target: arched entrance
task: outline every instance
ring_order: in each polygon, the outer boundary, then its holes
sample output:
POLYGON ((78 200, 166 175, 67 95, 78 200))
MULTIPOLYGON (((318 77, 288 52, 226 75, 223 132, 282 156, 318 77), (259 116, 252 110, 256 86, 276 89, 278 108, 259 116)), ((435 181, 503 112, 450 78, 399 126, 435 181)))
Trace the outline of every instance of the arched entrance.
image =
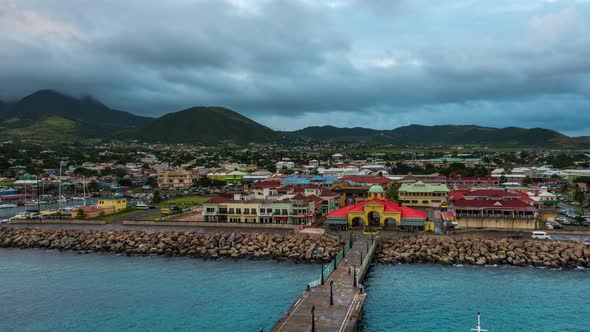
POLYGON ((364 225, 364 220, 362 218, 358 217, 354 217, 352 220, 352 227, 363 227, 364 225))
POLYGON ((379 212, 375 211, 371 211, 368 215, 368 222, 369 226, 380 227, 380 216, 379 212))
POLYGON ((396 219, 392 218, 386 218, 384 222, 384 228, 395 228, 397 227, 397 223, 396 219))

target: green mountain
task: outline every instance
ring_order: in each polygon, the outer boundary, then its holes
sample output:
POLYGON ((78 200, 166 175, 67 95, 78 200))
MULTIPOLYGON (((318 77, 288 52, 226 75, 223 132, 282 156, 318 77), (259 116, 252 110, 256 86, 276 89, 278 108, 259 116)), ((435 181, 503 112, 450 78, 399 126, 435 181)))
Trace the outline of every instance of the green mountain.
POLYGON ((177 112, 167 114, 147 124, 136 132, 133 137, 146 142, 216 144, 224 142, 230 142, 238 144, 257 143, 269 143, 280 139, 280 135, 271 129, 249 119, 231 110, 221 107, 194 107, 177 112))
POLYGON ((275 143, 306 144, 312 142, 344 144, 348 143, 434 146, 473 145, 496 147, 563 148, 590 148, 590 137, 569 137, 552 130, 537 128, 527 129, 514 127, 496 128, 468 125, 441 125, 433 126, 411 125, 389 130, 377 130, 365 128, 340 128, 331 126, 309 127, 291 132, 277 132, 228 109, 221 107, 195 107, 162 116, 156 119, 138 116, 126 112, 113 110, 91 97, 76 98, 49 90, 42 90, 13 103, 0 102, 0 138, 25 138, 45 141, 64 142, 86 142, 111 138, 124 139, 136 139, 147 142, 173 143, 191 143, 212 145, 229 142, 237 144, 260 143, 275 143))
POLYGON ((137 116, 123 111, 113 110, 96 100, 90 97, 77 98, 69 96, 50 90, 41 90, 26 97, 15 103, 0 103, 0 136, 14 138, 27 138, 41 140, 59 141, 64 142, 83 139, 109 138, 116 134, 128 131, 143 125, 152 118, 137 116))
POLYGON ((375 130, 363 128, 338 128, 330 126, 320 127, 310 127, 292 132, 292 134, 316 141, 322 141, 336 143, 356 143, 379 144, 408 145, 475 145, 501 147, 540 147, 573 148, 587 145, 588 141, 581 138, 572 138, 552 130, 539 128, 528 129, 515 127, 499 128, 484 127, 471 125, 440 125, 432 126, 411 125, 389 130, 375 130))

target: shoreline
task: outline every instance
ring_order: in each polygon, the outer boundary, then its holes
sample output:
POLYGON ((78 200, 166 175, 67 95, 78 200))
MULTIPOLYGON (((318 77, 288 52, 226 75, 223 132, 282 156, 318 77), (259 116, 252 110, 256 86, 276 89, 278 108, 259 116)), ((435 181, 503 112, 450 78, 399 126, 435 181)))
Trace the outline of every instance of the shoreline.
MULTIPOLYGON (((283 234, 263 231, 247 232, 225 230, 208 232, 145 230, 49 229, 10 227, 0 227, 0 248, 34 248, 65 251, 76 251, 80 254, 91 253, 107 253, 131 256, 162 256, 202 258, 206 260, 225 259, 239 259, 287 261, 302 263, 318 263, 331 261, 341 250, 346 241, 335 235, 283 234)), ((429 263, 451 266, 455 265, 492 266, 528 266, 561 269, 590 268, 590 246, 582 242, 558 241, 544 241, 524 239, 498 239, 471 237, 429 236, 418 236, 398 238, 381 238, 374 261, 380 264, 414 264, 429 263)))

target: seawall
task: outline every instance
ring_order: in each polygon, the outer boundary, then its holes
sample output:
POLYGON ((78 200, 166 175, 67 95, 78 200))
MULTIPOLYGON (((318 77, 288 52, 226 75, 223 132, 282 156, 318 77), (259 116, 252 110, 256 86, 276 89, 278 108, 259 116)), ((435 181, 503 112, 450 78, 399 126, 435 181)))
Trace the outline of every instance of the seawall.
POLYGON ((411 237, 400 239, 392 239, 382 240, 381 249, 377 256, 377 260, 382 263, 422 263, 480 265, 504 264, 518 266, 541 266, 553 268, 561 268, 590 267, 590 247, 581 242, 550 241, 544 240, 517 240, 505 239, 499 240, 467 238, 459 239, 444 237, 426 236, 428 237, 411 237))
POLYGON ((341 251, 345 241, 334 235, 315 236, 311 235, 289 235, 285 236, 260 233, 223 232, 205 233, 181 232, 164 232, 127 230, 113 231, 68 229, 64 230, 0 227, 0 247, 33 248, 120 253, 131 255, 156 255, 179 256, 210 258, 265 258, 306 262, 312 262, 329 261, 341 251))

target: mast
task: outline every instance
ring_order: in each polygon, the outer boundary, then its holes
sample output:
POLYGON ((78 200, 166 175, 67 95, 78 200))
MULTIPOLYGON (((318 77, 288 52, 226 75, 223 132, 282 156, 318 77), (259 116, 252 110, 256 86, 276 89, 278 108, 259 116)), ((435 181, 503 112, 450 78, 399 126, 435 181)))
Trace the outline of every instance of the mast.
POLYGON ((476 328, 469 329, 471 330, 469 331, 478 332, 487 332, 487 329, 483 329, 481 328, 480 319, 480 312, 478 312, 477 315, 477 324, 476 328))
POLYGON ((86 206, 86 197, 85 180, 85 176, 83 176, 82 187, 83 185, 83 195, 82 193, 83 201, 83 205, 86 206))
POLYGON ((39 174, 37 174, 36 182, 37 198, 37 213, 39 217, 39 222, 41 222, 40 211, 41 213, 40 206, 40 198, 39 181, 39 174))
POLYGON ((62 173, 62 161, 60 161, 59 179, 58 182, 58 209, 62 208, 61 207, 61 199, 62 194, 61 189, 62 179, 61 181, 62 173))

